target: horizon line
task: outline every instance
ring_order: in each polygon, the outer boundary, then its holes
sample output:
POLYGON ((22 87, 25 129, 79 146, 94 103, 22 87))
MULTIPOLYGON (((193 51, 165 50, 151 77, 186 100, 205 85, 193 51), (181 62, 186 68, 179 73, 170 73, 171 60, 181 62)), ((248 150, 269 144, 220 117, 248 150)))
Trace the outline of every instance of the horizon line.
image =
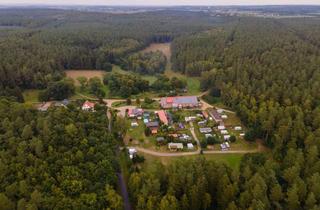
POLYGON ((23 6, 72 6, 100 6, 121 7, 184 7, 188 6, 193 7, 221 7, 226 6, 224 7, 241 6, 320 6, 320 2, 319 4, 267 4, 220 4, 222 5, 216 4, 218 5, 210 4, 203 4, 205 5, 198 4, 200 5, 194 4, 179 4, 175 5, 155 4, 125 4, 127 5, 121 4, 64 4, 44 3, 6 3, 4 4, 0 3, 0 6, 16 6, 14 7, 23 6))

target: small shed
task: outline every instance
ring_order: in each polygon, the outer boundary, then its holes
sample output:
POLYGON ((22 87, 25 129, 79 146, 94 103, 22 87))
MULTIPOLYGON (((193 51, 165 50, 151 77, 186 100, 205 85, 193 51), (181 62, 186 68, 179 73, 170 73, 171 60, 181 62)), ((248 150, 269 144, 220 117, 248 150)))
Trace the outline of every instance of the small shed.
POLYGON ((221 125, 219 125, 218 128, 218 130, 225 130, 226 129, 225 126, 221 125))
POLYGON ((169 150, 172 151, 182 150, 183 148, 183 144, 181 143, 169 143, 168 146, 169 150))
POLYGON ((194 149, 194 145, 192 143, 188 143, 187 146, 188 149, 190 150, 194 149))
POLYGON ((137 151, 135 148, 129 148, 128 151, 130 159, 134 159, 132 158, 136 155, 137 151))
POLYGON ((228 131, 226 130, 222 130, 220 131, 222 135, 228 134, 228 131))
POLYGON ((161 142, 165 141, 165 138, 163 137, 157 137, 156 140, 157 142, 161 142))
POLYGON ((230 139, 230 135, 224 135, 224 140, 226 141, 230 139))
POLYGON ((211 133, 212 131, 212 129, 208 127, 204 128, 199 128, 200 133, 211 133))
POLYGON ((205 126, 207 123, 207 121, 205 120, 201 121, 199 121, 198 124, 200 126, 205 126))
POLYGON ((138 122, 134 121, 132 122, 131 123, 131 127, 138 127, 139 126, 138 122))

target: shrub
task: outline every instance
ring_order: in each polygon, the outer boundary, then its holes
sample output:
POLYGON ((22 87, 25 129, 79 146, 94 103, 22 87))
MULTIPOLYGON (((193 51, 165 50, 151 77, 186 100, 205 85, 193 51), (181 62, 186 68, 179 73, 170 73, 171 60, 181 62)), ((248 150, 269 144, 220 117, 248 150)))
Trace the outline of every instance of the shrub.
POLYGON ((207 146, 208 144, 206 139, 205 139, 200 142, 201 148, 207 148, 207 146))
POLYGON ((214 137, 208 137, 207 140, 207 144, 211 145, 216 144, 220 144, 221 142, 218 138, 214 137))
POLYGON ((236 136, 235 135, 231 135, 229 139, 229 141, 233 143, 234 142, 236 141, 236 136))

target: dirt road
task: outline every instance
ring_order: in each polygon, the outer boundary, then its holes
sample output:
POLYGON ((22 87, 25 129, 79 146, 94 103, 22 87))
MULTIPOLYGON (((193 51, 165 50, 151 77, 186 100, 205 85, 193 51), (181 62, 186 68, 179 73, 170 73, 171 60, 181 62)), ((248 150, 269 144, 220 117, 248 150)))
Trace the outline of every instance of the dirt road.
MULTIPOLYGON (((147 149, 139 147, 129 147, 131 148, 135 148, 138 152, 148 154, 153 156, 162 157, 173 157, 186 156, 199 155, 200 153, 198 150, 193 152, 172 152, 159 152, 152 150, 147 149)), ((256 153, 261 152, 257 149, 253 150, 237 150, 219 151, 203 151, 203 154, 243 154, 252 153, 256 153)))
POLYGON ((198 150, 197 148, 197 153, 200 153, 201 151, 201 147, 200 142, 195 133, 194 129, 193 122, 189 122, 190 124, 190 131, 194 139, 197 143, 197 146, 198 150))
MULTIPOLYGON (((214 108, 214 107, 218 109, 222 109, 224 111, 228 113, 235 113, 235 112, 225 109, 215 106, 211 105, 203 100, 202 98, 201 100, 201 96, 207 92, 205 92, 199 95, 196 96, 200 98, 200 101, 202 104, 201 110, 205 110, 209 108, 214 108)), ((107 104, 108 107, 112 107, 112 106, 113 103, 118 102, 122 102, 127 100, 124 99, 106 99, 102 100, 107 104)), ((123 107, 113 107, 114 108, 118 110, 119 110, 123 107)), ((159 98, 154 98, 152 99, 158 101, 161 99, 159 98)), ((140 101, 142 101, 145 99, 140 99, 140 101)))

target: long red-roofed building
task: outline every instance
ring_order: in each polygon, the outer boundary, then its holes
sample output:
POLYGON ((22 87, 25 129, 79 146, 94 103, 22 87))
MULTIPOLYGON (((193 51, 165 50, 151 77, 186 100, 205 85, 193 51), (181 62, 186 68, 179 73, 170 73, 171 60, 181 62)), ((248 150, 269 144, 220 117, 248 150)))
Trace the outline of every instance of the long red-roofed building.
POLYGON ((196 96, 176 96, 174 97, 167 97, 161 98, 160 103, 161 107, 166 109, 171 108, 192 108, 199 107, 200 105, 196 96))
POLYGON ((166 112, 164 110, 160 110, 158 111, 157 112, 157 113, 161 122, 166 125, 170 124, 169 123, 169 120, 168 120, 166 112))

